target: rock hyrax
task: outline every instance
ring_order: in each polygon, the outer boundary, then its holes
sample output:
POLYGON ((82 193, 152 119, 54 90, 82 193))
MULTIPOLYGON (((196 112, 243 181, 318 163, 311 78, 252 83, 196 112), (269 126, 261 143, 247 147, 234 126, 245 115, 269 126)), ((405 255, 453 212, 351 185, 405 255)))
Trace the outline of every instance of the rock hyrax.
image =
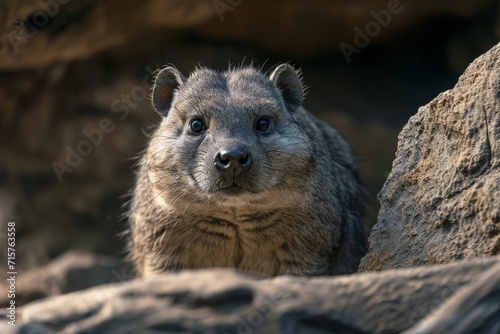
POLYGON ((359 181, 357 161, 346 141, 331 127, 302 108, 303 88, 297 72, 288 64, 279 65, 269 77, 253 67, 231 69, 221 72, 199 67, 186 79, 177 69, 170 67, 163 68, 156 77, 152 98, 154 107, 164 118, 152 136, 148 149, 140 162, 130 209, 129 244, 131 258, 142 277, 185 269, 223 267, 235 268, 243 272, 265 276, 288 274, 309 276, 351 273, 356 271, 361 257, 366 253, 365 224, 365 192, 359 181))

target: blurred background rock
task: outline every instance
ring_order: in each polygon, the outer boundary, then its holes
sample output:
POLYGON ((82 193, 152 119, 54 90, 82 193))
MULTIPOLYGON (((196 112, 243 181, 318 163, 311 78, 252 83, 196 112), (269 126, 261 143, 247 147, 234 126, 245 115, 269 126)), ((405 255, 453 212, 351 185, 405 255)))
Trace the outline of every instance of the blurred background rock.
POLYGON ((123 241, 116 236, 124 229, 121 206, 127 199, 123 197, 133 184, 133 159, 144 149, 151 126, 159 121, 145 93, 152 83, 151 70, 170 62, 187 75, 197 64, 224 70, 230 64, 256 64, 266 70, 281 62, 289 62, 301 68, 309 90, 304 107, 338 128, 350 142, 361 159, 362 177, 370 192, 369 226, 374 224, 378 207, 376 196, 389 172, 396 148, 397 134, 411 115, 439 93, 451 87, 469 63, 500 40, 500 4, 495 0, 400 1, 397 13, 377 29, 372 23, 367 42, 347 59, 341 49, 341 43, 347 43, 354 47, 356 35, 375 19, 373 12, 380 13, 399 1, 332 1, 280 0, 269 2, 258 0, 109 0, 105 1, 65 0, 0 0, 0 229, 1 244, 5 245, 6 222, 17 221, 17 262, 19 270, 44 264, 70 248, 119 256, 123 255, 123 241), (84 132, 95 133, 103 119, 108 119, 109 133, 102 133, 102 140, 90 148, 91 152, 59 177, 54 170, 54 161, 66 165, 68 150, 76 150, 86 138, 84 132))

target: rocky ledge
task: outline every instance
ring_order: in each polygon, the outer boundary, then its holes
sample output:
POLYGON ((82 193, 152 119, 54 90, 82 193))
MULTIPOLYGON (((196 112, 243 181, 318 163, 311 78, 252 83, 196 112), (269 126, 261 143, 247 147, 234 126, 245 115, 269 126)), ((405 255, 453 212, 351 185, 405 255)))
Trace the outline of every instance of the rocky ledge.
POLYGON ((115 283, 32 302, 17 310, 16 327, 9 326, 4 320, 0 326, 0 333, 109 333, 306 333, 399 333, 412 327, 458 290, 462 292, 452 305, 436 311, 442 321, 438 322, 433 318, 427 320, 409 333, 434 333, 436 328, 461 328, 460 333, 474 333, 479 323, 482 334, 500 327, 500 256, 487 259, 459 262, 447 265, 332 277, 310 278, 284 276, 262 280, 226 270, 186 271, 148 280, 139 279, 121 283, 115 283))

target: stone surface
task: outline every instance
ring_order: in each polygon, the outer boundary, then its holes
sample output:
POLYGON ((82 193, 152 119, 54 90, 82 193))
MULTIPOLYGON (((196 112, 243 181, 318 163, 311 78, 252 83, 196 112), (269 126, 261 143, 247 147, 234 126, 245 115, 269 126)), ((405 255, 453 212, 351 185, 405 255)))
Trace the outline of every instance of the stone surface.
POLYGON ((399 333, 415 324, 460 288, 472 282, 494 265, 500 265, 500 256, 487 259, 461 262, 447 265, 344 276, 319 278, 281 277, 265 280, 260 280, 227 270, 212 270, 186 271, 149 280, 139 280, 102 286, 30 303, 17 310, 17 324, 15 328, 7 325, 4 320, 0 322, 0 333, 50 333, 54 332, 75 333, 148 333, 171 332, 213 333, 399 333))
POLYGON ((482 274, 480 279, 476 282, 474 282, 462 289, 454 296, 447 301, 429 316, 403 334, 457 333, 464 334, 473 334, 477 333, 486 334, 496 334, 500 333, 500 264, 496 264, 482 274))
POLYGON ((360 269, 366 271, 445 263, 461 259, 490 256, 500 253, 500 43, 471 63, 454 88, 441 94, 414 115, 400 133, 397 152, 390 175, 379 195, 381 206, 377 223, 371 232, 369 252, 362 261, 360 269))
MULTIPOLYGON (((109 256, 98 255, 79 251, 69 251, 56 258, 46 266, 43 267, 20 271, 17 277, 16 286, 16 302, 17 306, 33 300, 45 297, 58 295, 88 288, 93 286, 131 279, 133 277, 131 271, 123 265, 119 259, 109 256)), ((0 284, 0 307, 8 306, 8 302, 6 290, 6 282, 2 281, 0 284)))

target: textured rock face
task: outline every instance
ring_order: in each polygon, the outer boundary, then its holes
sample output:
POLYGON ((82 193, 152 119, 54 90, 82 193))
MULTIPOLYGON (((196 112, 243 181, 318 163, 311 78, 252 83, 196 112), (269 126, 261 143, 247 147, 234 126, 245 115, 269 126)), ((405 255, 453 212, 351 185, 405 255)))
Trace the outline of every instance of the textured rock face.
MULTIPOLYGON (((152 333, 172 332, 209 333, 398 333, 409 328, 442 303, 454 292, 488 273, 489 268, 500 264, 500 257, 464 262, 426 268, 419 268, 337 277, 316 278, 312 279, 285 276, 267 280, 259 280, 227 270, 186 271, 150 280, 139 280, 102 286, 28 304, 18 310, 17 327, 10 327, 0 320, 0 333, 7 333, 152 333)), ((498 284, 498 275, 486 276, 487 288, 493 291, 498 284)), ((492 317, 491 325, 498 325, 498 318, 492 317)))
POLYGON ((473 62, 462 75, 454 88, 441 94, 427 105, 419 109, 400 133, 398 147, 392 171, 379 195, 381 206, 377 223, 371 232, 369 252, 362 261, 360 269, 364 271, 417 266, 449 262, 460 259, 489 256, 500 253, 500 43, 473 62))

